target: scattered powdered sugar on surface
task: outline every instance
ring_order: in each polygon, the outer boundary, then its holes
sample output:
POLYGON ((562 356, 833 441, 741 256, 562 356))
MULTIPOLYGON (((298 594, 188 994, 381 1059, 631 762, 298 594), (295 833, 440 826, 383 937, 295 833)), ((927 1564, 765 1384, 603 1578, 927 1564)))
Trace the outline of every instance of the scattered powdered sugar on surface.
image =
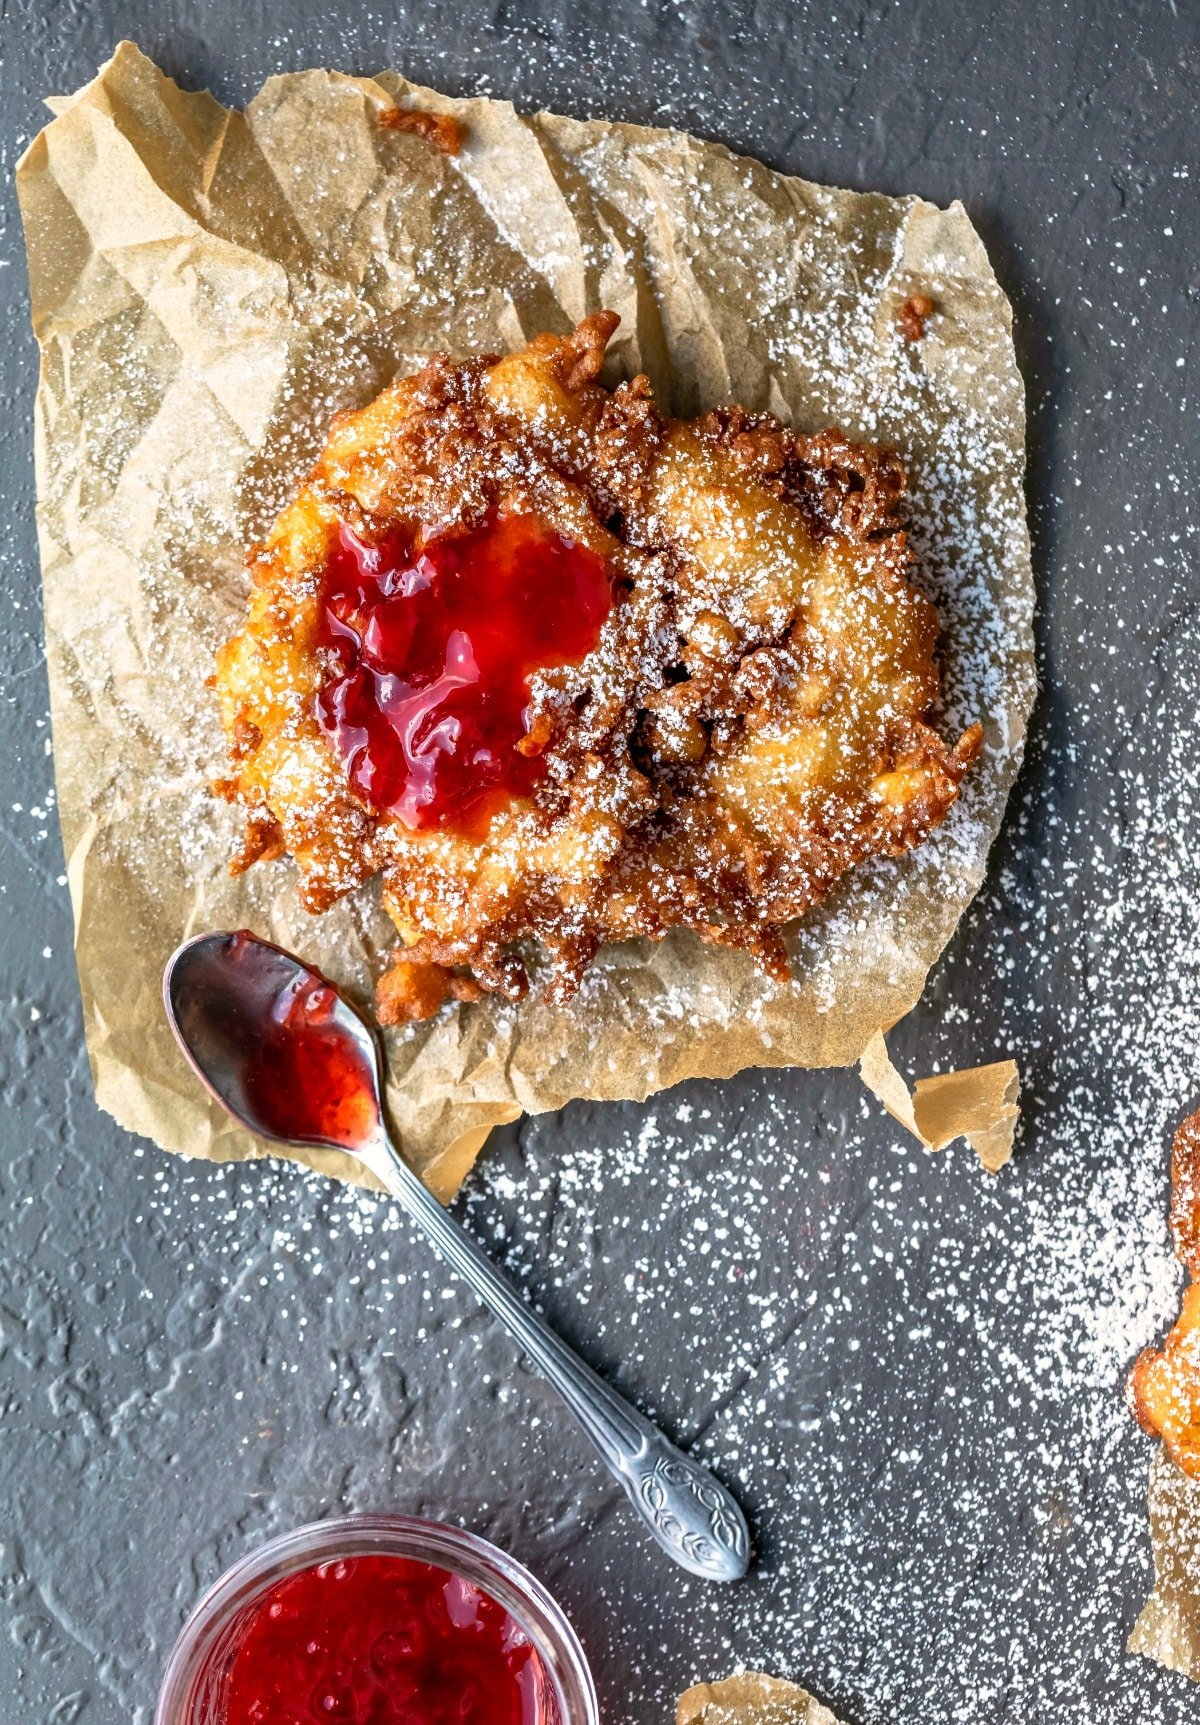
MULTIPOLYGON (((961 1150, 920 1158, 844 1075, 747 1074, 725 1086, 691 1084, 638 1108, 575 1109, 498 1134, 468 1187, 469 1224, 586 1352, 737 1485, 753 1518, 761 1557, 746 1588, 717 1594, 681 1576, 669 1591, 601 1479, 587 1486, 577 1542, 563 1539, 556 1506, 580 1467, 565 1418, 518 1373, 497 1409, 526 1423, 527 1478, 508 1460, 495 1502, 524 1501, 518 1533, 502 1513, 490 1528, 544 1568, 580 1624, 613 1720, 663 1718, 682 1683, 744 1663, 804 1680, 853 1720, 1004 1722, 1023 1715, 1088 1724, 1149 1580, 1142 1483, 1148 1446, 1134 1431, 1121 1394, 1127 1364, 1171 1315, 1179 1278, 1165 1233, 1165 1169, 1170 1131, 1200 1082, 1200 879, 1190 836, 1200 815, 1200 778, 1185 718, 1198 669, 1195 640, 1176 630, 1161 654, 1161 705, 1138 741, 1157 763, 1153 775, 1089 753, 1083 742, 1100 685, 1078 700, 1062 740, 1039 743, 1001 867, 960 937, 985 969, 958 962, 939 977, 924 1051, 899 1034, 913 1070, 959 1062, 984 989, 1008 1030, 980 1059, 1015 1053, 1027 1077, 1028 1146, 995 1181, 961 1150), (1073 1000, 1046 986, 1049 971, 1065 969, 1079 980, 1073 1000)), ((343 1261, 363 1303, 357 1320, 421 1377, 492 1372, 495 1334, 428 1264, 393 1208, 356 1193, 327 1194, 289 1171, 265 1171, 254 1187, 221 1170, 186 1176, 228 1196, 238 1232, 295 1212, 276 1234, 279 1275, 304 1311, 343 1261), (413 1324, 405 1285, 419 1286, 417 1313, 451 1310, 449 1323, 413 1324)), ((423 1499, 477 1525, 496 1507, 434 1481, 423 1499)), ((214 1256, 236 1251, 218 1225, 201 1240, 214 1256)))
MULTIPOLYGON (((1038 969, 1053 961, 1070 891, 1006 877, 970 918, 1001 950, 1019 943, 1030 963, 1000 971, 1016 1052, 1035 1079, 1030 1147, 994 1181, 960 1148, 921 1158, 844 1076, 812 1112, 815 1083, 806 1075, 748 1075, 728 1086, 690 1084, 639 1109, 574 1109, 565 1123, 538 1119, 500 1136, 473 1176, 464 1211, 472 1228, 584 1350, 735 1483, 753 1517, 761 1557, 746 1588, 717 1592, 681 1576, 670 1590, 602 1478, 580 1488, 578 1450, 564 1415, 518 1371, 496 1412, 525 1423, 529 1473, 507 1460, 495 1500, 525 1504, 516 1524, 420 1467, 419 1419, 388 1494, 407 1507, 413 1491, 522 1550, 567 1601, 603 1678, 609 1719, 664 1719, 681 1684, 744 1663, 806 1680, 852 1720, 998 1722, 1029 1714, 1093 1725, 1080 1672, 1113 1667, 1147 1576, 1141 1481, 1148 1446, 1134 1434, 1120 1391, 1128 1361, 1170 1314, 1178 1278, 1165 1238, 1163 1175, 1168 1129, 1200 1076, 1195 860, 1158 844, 1200 814, 1200 777, 1182 742, 1166 741, 1162 795, 1138 799, 1123 853, 1141 860, 1115 891, 1084 980, 1070 1058, 1047 1075, 1038 1058, 1058 1027, 1046 1021, 1038 969), (1127 988, 1126 942, 1160 939, 1153 1004, 1127 988), (564 1475, 588 1500, 574 1543, 554 1520, 564 1475), (1054 1650, 1022 1651, 1040 1633, 1054 1638, 1054 1650)), ((496 1334, 421 1250, 391 1206, 273 1166, 256 1175, 213 1169, 184 1175, 181 1193, 202 1203, 181 1236, 211 1272, 224 1259, 236 1284, 240 1237, 274 1232, 271 1270, 300 1326, 322 1326, 321 1303, 358 1299, 353 1322, 421 1381, 479 1376, 482 1401, 494 1393, 496 1334)), ((1017 812, 1019 852, 1037 818, 1051 830, 1050 859, 1084 835, 1060 820, 1054 801, 1017 812)), ((157 1162, 146 1166, 147 1204, 175 1229, 181 1179, 157 1162)), ((329 1363, 348 1410, 364 1392, 360 1366, 329 1363)), ((379 1506, 379 1477, 347 1486, 333 1507, 379 1506)), ((944 1015, 950 1025, 970 1012, 969 976, 944 1015)))
MULTIPOLYGON (((1195 957, 1200 911, 1196 858, 1180 840, 1200 814, 1200 775, 1184 734, 1164 718, 1157 790, 1136 789, 1118 835, 1065 812, 1060 778, 1070 751, 1051 751, 1036 763, 1050 791, 1015 810, 1014 855, 967 921, 991 965, 983 986, 1002 992, 1011 1035, 989 1054, 1016 1052, 1030 1081, 1028 1145, 996 1180, 959 1146, 938 1158, 919 1156, 844 1073, 831 1088, 812 1075, 747 1074, 727 1085, 691 1084, 638 1108, 576 1108, 499 1135, 472 1178, 464 1209, 469 1225, 584 1351, 735 1483, 752 1515, 761 1556, 750 1583, 726 1592, 679 1577, 669 1589, 623 1507, 583 1459, 565 1416, 517 1371, 495 1412, 524 1426, 527 1469, 510 1458, 482 1503, 451 1477, 422 1475, 417 1435, 388 1493, 487 1528, 543 1570, 581 1628, 613 1721, 663 1719, 682 1684, 744 1663, 806 1681, 850 1720, 997 1723, 1024 1716, 1094 1725, 1096 1703, 1149 1581, 1142 1483, 1148 1450, 1122 1404, 1127 1364, 1171 1314, 1179 1277, 1166 1241, 1164 1177, 1169 1130, 1200 1082, 1200 994, 1195 957), (1050 964, 1079 966, 1078 1005, 1052 1014, 1041 974, 1050 964), (1101 913, 1082 929, 1071 856, 1089 871, 1101 913), (565 1537, 562 1502, 573 1489, 584 1503, 575 1537, 565 1537), (1128 963, 1154 941, 1154 965, 1128 963)), ((238 1258, 238 1238, 276 1228, 273 1276, 317 1326, 339 1278, 356 1285, 355 1323, 423 1382, 479 1377, 481 1404, 495 1393, 496 1334, 421 1250, 391 1206, 272 1167, 257 1178, 213 1169, 183 1177, 208 1214, 186 1237, 212 1264, 238 1258)), ((974 1014, 977 979, 959 965, 940 979, 942 1029, 925 1028, 935 1048, 951 1053, 974 1014)), ((379 1479, 346 1487, 336 1507, 379 1505, 379 1479)), ((146 1168, 152 1209, 181 1183, 160 1164, 146 1168)), ((330 1361, 349 1407, 366 1391, 330 1361)), ((1181 645, 1180 679, 1194 674, 1195 646, 1181 645)))
MULTIPOLYGON (((845 1075, 748 1074, 725 1086, 691 1084, 642 1108, 579 1108, 499 1134, 472 1179, 465 1210, 475 1228, 586 1353, 736 1482, 754 1519, 761 1561, 746 1590, 715 1594, 680 1576, 671 1587, 575 1444, 561 1410, 537 1391, 389 1205, 274 1164, 255 1170, 187 1167, 139 1152, 125 1251, 138 1258, 156 1238, 190 1284, 213 1277, 227 1313, 245 1312, 219 1405, 282 1408, 300 1428, 328 1388, 329 1427, 312 1464, 293 1432, 286 1487, 268 1510, 251 1501, 184 1588, 188 1596, 258 1535, 298 1521, 301 1508, 421 1508, 488 1529, 544 1571, 584 1633, 613 1723, 666 1719, 682 1683, 744 1662, 798 1678, 863 1725, 1008 1725, 1017 1718, 1093 1725, 1149 1577, 1142 1483, 1149 1446, 1133 1432, 1120 1395, 1126 1365, 1171 1314, 1178 1278, 1164 1225, 1169 1131, 1200 1088, 1200 881, 1195 710, 1200 663, 1180 532, 1190 526, 1190 493, 1170 475, 1177 515, 1164 525, 1156 495, 1130 490, 1130 532, 1096 548, 1092 564, 1118 585, 1093 608, 1067 578, 1048 648, 1052 697, 995 877, 971 913, 915 1032, 894 1039, 912 1070, 1014 1053, 1027 1075, 1027 1145, 994 1182, 958 1147, 935 1159, 917 1156, 845 1075), (523 1425, 528 1468, 510 1442, 489 1500, 480 1494, 494 1418, 523 1425), (1115 698, 1130 707, 1110 753, 1092 747, 1115 698), (395 1359, 426 1400, 410 1413, 381 1363, 395 1359), (972 1042, 982 1000, 1004 1028, 992 1048, 972 1042), (1123 635, 1151 693, 1120 676, 1123 635), (438 1399, 457 1408, 451 1444, 439 1440, 438 1399), (367 1431, 366 1460, 340 1434, 367 1431), (478 1410, 463 1404, 462 1383, 479 1384, 478 1410)), ((1195 1703, 1136 1660, 1153 1700, 1114 1719, 1183 1721, 1195 1703)), ((1054 505, 1065 514, 1088 478, 1086 445, 1054 505)), ((111 1435, 137 1428, 142 1386, 112 1413, 111 1435)), ((197 855, 204 816, 194 799, 184 855, 197 855)), ((29 810, 30 840, 46 836, 44 792, 29 810)), ((918 495, 939 485, 937 463, 913 473, 918 495)), ((254 1447, 230 1421, 228 1452, 254 1447)))

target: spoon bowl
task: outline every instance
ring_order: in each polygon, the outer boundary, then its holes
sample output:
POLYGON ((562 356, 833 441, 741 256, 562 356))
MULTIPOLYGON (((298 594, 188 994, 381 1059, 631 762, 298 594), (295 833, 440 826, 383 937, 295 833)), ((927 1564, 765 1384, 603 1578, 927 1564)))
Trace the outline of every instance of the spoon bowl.
POLYGON ((298 1143, 353 1152, 373 1146, 381 1130, 381 1051, 375 1031, 323 976, 282 948, 243 931, 202 935, 181 945, 166 965, 163 986, 166 1013, 185 1056, 205 1087, 226 1110, 255 1134, 281 1143, 298 1143))

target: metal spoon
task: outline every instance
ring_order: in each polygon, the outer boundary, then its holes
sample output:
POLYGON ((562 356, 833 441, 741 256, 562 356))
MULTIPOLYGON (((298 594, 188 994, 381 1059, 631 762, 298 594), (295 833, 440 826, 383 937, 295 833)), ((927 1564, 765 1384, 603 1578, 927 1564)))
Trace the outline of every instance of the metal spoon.
POLYGON ((746 1574, 750 1561, 749 1531, 739 1506, 706 1468, 667 1441, 663 1434, 580 1360, 524 1301, 403 1160, 387 1131, 381 1100, 381 1051, 374 1031, 320 974, 277 946, 245 933, 202 935, 183 944, 170 959, 164 974, 164 999, 170 1024, 189 1062, 215 1099, 254 1133, 282 1142, 325 1145, 355 1155, 405 1208, 445 1261, 463 1277, 480 1300, 502 1322, 534 1365, 559 1393, 659 1544, 686 1570, 711 1581, 733 1581, 746 1574), (252 1079, 265 1044, 280 1032, 281 1004, 313 999, 320 990, 323 1036, 338 1041, 346 1057, 357 1063, 367 1104, 348 1127, 344 1118, 333 1136, 301 1127, 291 1093, 288 1134, 272 1128, 252 1079))

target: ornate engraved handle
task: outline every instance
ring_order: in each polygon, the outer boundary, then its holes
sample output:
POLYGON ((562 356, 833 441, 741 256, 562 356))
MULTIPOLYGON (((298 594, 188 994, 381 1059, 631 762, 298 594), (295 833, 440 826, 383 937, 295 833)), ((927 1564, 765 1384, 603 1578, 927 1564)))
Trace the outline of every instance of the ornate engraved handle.
POLYGON ((444 1259, 461 1275, 484 1305, 505 1325, 527 1356, 561 1396, 659 1544, 687 1571, 711 1581, 733 1581, 747 1574, 751 1555, 748 1529, 740 1508, 709 1470, 671 1444, 657 1428, 606 1384, 532 1311, 470 1237, 427 1190, 403 1160, 389 1138, 356 1152, 408 1211, 444 1259))
MULTIPOLYGON (((750 1563, 749 1533, 741 1509, 707 1469, 669 1443, 649 1422, 643 1422, 645 1429, 635 1450, 623 1452, 615 1462, 593 1436, 597 1448, 622 1480, 630 1500, 665 1550, 684 1568, 701 1577, 716 1581, 733 1581, 745 1575, 750 1563)), ((587 1427, 586 1417, 577 1411, 582 1424, 587 1427)))

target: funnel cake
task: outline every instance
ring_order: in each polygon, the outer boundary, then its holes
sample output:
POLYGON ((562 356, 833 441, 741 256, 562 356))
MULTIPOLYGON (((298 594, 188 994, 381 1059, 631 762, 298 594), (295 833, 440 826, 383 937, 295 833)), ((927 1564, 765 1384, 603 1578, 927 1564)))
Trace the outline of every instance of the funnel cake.
POLYGON ((233 870, 287 853, 299 864, 303 902, 317 912, 376 873, 402 942, 377 991, 382 1022, 412 1020, 489 990, 519 999, 540 953, 554 997, 570 995, 603 942, 688 928, 703 939, 746 950, 775 978, 789 976, 783 926, 813 908, 855 864, 915 847, 945 816, 982 741, 978 725, 948 745, 929 724, 939 693, 936 610, 911 584, 913 561, 896 514, 906 481, 896 454, 828 432, 796 436, 772 416, 727 407, 686 422, 663 413, 643 376, 608 390, 597 381, 617 317, 600 311, 563 339, 543 334, 512 357, 436 358, 359 411, 338 416, 315 471, 250 559, 253 582, 247 625, 219 653, 216 680, 233 771, 218 789, 248 809, 246 842, 233 870))
POLYGON ((1175 1251, 1191 1278, 1182 1298, 1180 1314, 1159 1349, 1147 1347, 1137 1359, 1128 1379, 1129 1400, 1136 1418, 1147 1435, 1160 1437, 1171 1460, 1186 1474, 1200 1479, 1200 1113, 1199 1109, 1184 1120, 1175 1134, 1172 1153, 1170 1223, 1175 1251))

